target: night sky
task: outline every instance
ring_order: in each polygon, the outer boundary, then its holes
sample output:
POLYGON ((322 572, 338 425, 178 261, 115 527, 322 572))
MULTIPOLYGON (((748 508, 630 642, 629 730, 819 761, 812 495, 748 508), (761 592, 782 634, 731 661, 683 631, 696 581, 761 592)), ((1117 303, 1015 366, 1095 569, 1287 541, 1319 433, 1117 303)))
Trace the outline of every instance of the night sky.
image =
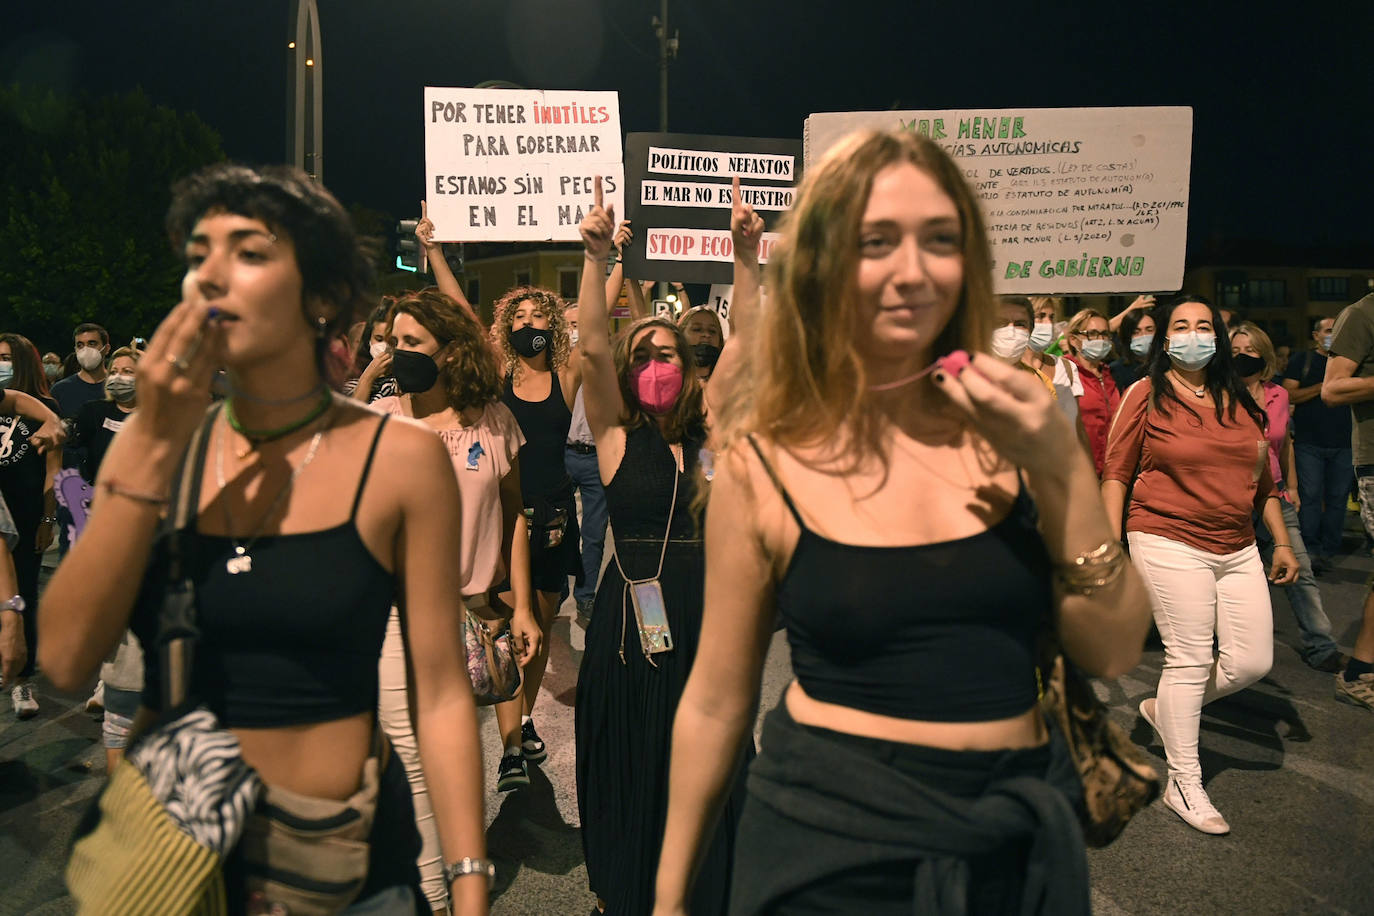
MULTIPOLYGON (((806 114, 819 111, 907 108, 1192 105, 1196 112, 1188 247, 1251 240, 1282 246, 1370 249, 1363 261, 1374 262, 1374 222, 1369 169, 1374 159, 1374 3, 1296 5, 1224 4, 1072 4, 1051 12, 1043 5, 959 3, 671 0, 670 25, 680 31, 681 52, 669 76, 671 131, 798 138, 806 114)), ((423 187, 422 87, 505 79, 536 88, 618 89, 625 131, 658 129, 657 43, 649 23, 659 0, 319 0, 322 21, 326 184, 343 200, 403 216, 415 214, 423 187)), ((0 34, 0 80, 95 91, 141 86, 154 101, 195 112, 220 133, 229 156, 248 162, 280 161, 284 155, 286 0, 107 0, 59 4, 31 3, 6 10, 0 34)))

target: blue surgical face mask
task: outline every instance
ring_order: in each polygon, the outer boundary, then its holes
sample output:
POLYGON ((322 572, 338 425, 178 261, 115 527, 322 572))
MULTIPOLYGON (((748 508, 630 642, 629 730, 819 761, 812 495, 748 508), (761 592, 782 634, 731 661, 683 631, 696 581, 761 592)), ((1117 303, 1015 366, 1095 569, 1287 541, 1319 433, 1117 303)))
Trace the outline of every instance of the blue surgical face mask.
POLYGON ((1327 334, 1322 337, 1322 348, 1326 350, 1330 350, 1333 340, 1333 334, 1327 334))
POLYGON ((1095 362, 1103 360, 1111 351, 1112 343, 1108 340, 1091 340, 1084 342, 1080 350, 1086 358, 1095 362))
POLYGON ((1033 325, 1029 338, 1028 345, 1030 349, 1036 352, 1043 352, 1049 347, 1053 340, 1053 326, 1051 322, 1038 322, 1033 325))
POLYGON ((6 386, 12 381, 14 374, 13 364, 12 361, 4 361, 0 363, 0 386, 6 386))
POLYGON ((1153 335, 1142 335, 1131 339, 1129 347, 1132 353, 1139 357, 1144 357, 1147 355, 1153 339, 1153 335))
POLYGON ((1216 351, 1216 335, 1209 332, 1189 332, 1169 336, 1168 355, 1179 368, 1190 371, 1202 369, 1211 361, 1216 351))

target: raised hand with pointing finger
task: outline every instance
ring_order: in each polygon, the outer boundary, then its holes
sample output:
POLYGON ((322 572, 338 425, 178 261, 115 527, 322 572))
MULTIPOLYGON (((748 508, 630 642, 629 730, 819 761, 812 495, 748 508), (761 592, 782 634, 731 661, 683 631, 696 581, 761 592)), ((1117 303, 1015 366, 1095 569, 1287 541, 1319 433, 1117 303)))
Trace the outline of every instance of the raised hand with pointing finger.
POLYGON ((594 205, 581 222, 579 230, 584 242, 586 257, 599 262, 604 262, 609 254, 616 225, 614 219, 614 207, 605 207, 604 202, 602 179, 598 175, 594 180, 594 205))
POLYGON ((746 203, 742 199, 740 178, 735 175, 732 186, 731 234, 736 253, 757 260, 761 239, 764 229, 764 222, 751 205, 746 203))

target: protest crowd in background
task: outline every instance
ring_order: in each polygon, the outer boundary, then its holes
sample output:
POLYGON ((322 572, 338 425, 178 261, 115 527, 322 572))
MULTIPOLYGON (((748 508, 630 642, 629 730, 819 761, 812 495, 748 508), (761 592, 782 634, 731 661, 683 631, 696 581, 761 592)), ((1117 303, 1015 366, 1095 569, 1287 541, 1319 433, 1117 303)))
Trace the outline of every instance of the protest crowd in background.
MULTIPOLYGON (((85 322, 66 340, 33 340, 0 327, 0 598, 2 684, 18 718, 42 716, 32 685, 38 671, 100 712, 110 782, 76 844, 66 880, 82 908, 112 894, 126 903, 247 898, 247 910, 484 912, 492 868, 483 843, 482 781, 519 793, 549 752, 538 728, 544 670, 563 603, 586 634, 576 699, 576 801, 595 908, 613 914, 940 911, 957 894, 972 912, 1088 912, 1085 827, 1112 818, 1085 808, 1080 766, 1045 702, 1056 656, 1072 676, 1115 678, 1135 667, 1152 621, 1165 652, 1157 692, 1138 709, 1166 751, 1157 791, 1185 829, 1228 834, 1227 798, 1204 790, 1198 731, 1204 705, 1263 678, 1274 656, 1270 584, 1286 589, 1301 635, 1302 661, 1334 678, 1326 698, 1374 711, 1374 592, 1354 646, 1339 645, 1323 607, 1320 579, 1339 557, 1350 497, 1374 535, 1374 294, 1312 322, 1310 339, 1283 364, 1265 329, 1193 292, 1135 290, 1119 315, 1070 307, 1053 273, 1033 295, 995 293, 991 223, 968 174, 919 131, 838 133, 798 179, 800 144, 754 144, 749 153, 774 173, 713 184, 717 221, 662 229, 674 173, 730 154, 726 142, 681 162, 631 135, 621 170, 619 140, 569 145, 615 171, 510 219, 548 218, 585 250, 576 302, 535 286, 503 291, 486 321, 445 258, 437 225, 458 211, 429 198, 415 232, 434 283, 377 300, 349 217, 323 187, 286 168, 212 167, 178 184, 167 226, 187 261, 182 300, 161 325, 126 343, 85 322), (774 629, 786 628, 796 678, 753 741, 761 668, 774 629), (653 314, 646 281, 732 283, 729 313, 693 305, 677 284, 678 314, 653 314), (688 236, 728 247, 708 265, 664 276, 655 246, 685 255, 688 236), (113 873, 175 858, 186 863, 133 886, 113 873), (498 770, 480 774, 479 740, 502 742, 498 770), (477 705, 494 705, 497 733, 478 735, 477 705), (50 549, 62 557, 42 596, 39 565, 50 549), (612 309, 624 296, 630 317, 613 330, 612 309)), ((495 237, 480 212, 472 235, 449 227, 446 242, 495 237)))

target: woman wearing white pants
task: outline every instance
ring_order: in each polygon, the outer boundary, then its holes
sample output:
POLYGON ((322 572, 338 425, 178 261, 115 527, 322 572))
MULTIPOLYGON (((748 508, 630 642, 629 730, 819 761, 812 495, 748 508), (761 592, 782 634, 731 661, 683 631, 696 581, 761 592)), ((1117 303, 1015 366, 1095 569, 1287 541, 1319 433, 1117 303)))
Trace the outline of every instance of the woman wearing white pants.
POLYGON ((1169 779, 1163 801, 1188 824, 1205 833, 1224 834, 1231 829, 1204 791, 1197 749, 1203 705, 1250 685, 1267 673, 1272 662, 1272 615, 1265 574, 1255 542, 1251 513, 1259 510, 1277 545, 1269 581, 1285 584, 1294 580, 1300 567, 1287 535, 1268 461, 1264 414, 1233 371, 1229 346, 1216 347, 1216 329, 1225 327, 1218 312, 1201 297, 1183 296, 1164 308, 1148 358, 1148 375, 1126 392, 1109 435, 1101 489, 1110 519, 1123 519, 1132 558, 1146 582, 1166 654, 1156 697, 1141 703, 1141 712, 1165 744, 1169 779), (1133 484, 1128 512, 1125 505, 1127 490, 1133 484))

